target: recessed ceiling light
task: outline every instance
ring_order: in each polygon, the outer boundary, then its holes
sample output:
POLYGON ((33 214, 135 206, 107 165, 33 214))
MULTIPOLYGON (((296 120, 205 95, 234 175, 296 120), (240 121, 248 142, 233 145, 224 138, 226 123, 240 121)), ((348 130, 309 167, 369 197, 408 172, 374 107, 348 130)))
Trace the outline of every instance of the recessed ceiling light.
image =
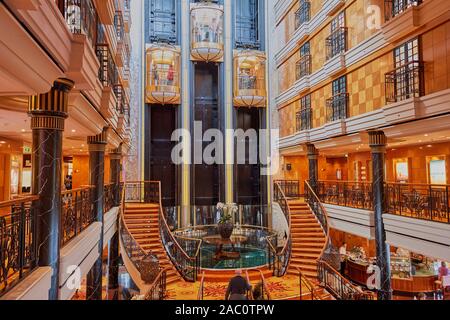
POLYGON ((424 147, 419 147, 420 150, 424 149, 422 148, 424 147))
POLYGON ((0 141, 0 144, 6 144, 6 141, 0 141))
POLYGON ((421 141, 423 140, 418 140, 419 143, 423 142, 421 141))
POLYGON ((433 146, 431 145, 427 145, 428 148, 431 148, 433 146))
POLYGON ((21 132, 26 132, 26 130, 25 129, 21 129, 21 132))
POLYGON ((425 138, 426 137, 430 136, 428 134, 424 134, 425 138))
POLYGON ((77 131, 74 129, 72 129, 71 132, 74 133, 77 131))
POLYGON ((82 144, 81 147, 84 147, 86 145, 82 144))

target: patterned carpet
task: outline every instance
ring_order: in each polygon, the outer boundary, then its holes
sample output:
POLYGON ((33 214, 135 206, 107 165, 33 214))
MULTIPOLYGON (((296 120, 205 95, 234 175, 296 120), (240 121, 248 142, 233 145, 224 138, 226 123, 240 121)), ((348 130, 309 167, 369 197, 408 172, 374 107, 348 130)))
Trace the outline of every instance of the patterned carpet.
MULTIPOLYGON (((272 299, 286 299, 300 296, 299 295, 299 280, 297 276, 287 275, 281 278, 273 277, 266 279, 268 289, 272 299)), ((199 287, 199 282, 196 283, 182 282, 171 284, 167 286, 167 300, 196 300, 197 298, 199 287)), ((216 283, 205 283, 204 292, 204 300, 222 300, 224 298, 228 283, 214 282, 216 283)), ((253 287, 259 282, 255 281, 251 283, 253 287)))

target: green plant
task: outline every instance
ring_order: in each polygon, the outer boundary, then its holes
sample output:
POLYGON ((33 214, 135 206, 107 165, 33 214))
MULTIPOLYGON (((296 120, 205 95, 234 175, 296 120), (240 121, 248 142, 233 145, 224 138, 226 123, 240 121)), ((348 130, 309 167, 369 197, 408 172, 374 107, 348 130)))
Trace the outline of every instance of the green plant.
POLYGON ((229 223, 232 219, 232 215, 236 213, 238 210, 238 206, 234 203, 226 204, 219 202, 216 206, 220 213, 220 217, 218 223, 221 224, 229 223))

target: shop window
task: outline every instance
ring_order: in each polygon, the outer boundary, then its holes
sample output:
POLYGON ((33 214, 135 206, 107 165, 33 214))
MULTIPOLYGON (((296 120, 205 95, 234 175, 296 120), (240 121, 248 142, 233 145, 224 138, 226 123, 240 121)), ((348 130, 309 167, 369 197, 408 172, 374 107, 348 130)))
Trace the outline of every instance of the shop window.
POLYGON ((410 178, 409 167, 409 160, 406 158, 402 159, 394 159, 394 168, 395 178, 396 182, 401 183, 408 183, 410 178))
POLYGON ((447 184, 446 163, 445 156, 435 156, 431 157, 427 157, 428 178, 428 182, 431 184, 447 184))

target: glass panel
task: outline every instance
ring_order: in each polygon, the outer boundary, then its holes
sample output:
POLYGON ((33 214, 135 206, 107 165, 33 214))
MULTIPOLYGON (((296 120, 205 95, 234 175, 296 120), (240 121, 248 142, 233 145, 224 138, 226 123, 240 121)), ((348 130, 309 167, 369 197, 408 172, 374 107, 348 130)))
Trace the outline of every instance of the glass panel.
POLYGON ((258 24, 258 0, 236 0, 236 43, 236 47, 241 48, 246 48, 259 49, 258 24))
POLYGON ((175 4, 175 0, 151 0, 150 7, 150 41, 172 43, 172 44, 176 43, 176 25, 175 4))

